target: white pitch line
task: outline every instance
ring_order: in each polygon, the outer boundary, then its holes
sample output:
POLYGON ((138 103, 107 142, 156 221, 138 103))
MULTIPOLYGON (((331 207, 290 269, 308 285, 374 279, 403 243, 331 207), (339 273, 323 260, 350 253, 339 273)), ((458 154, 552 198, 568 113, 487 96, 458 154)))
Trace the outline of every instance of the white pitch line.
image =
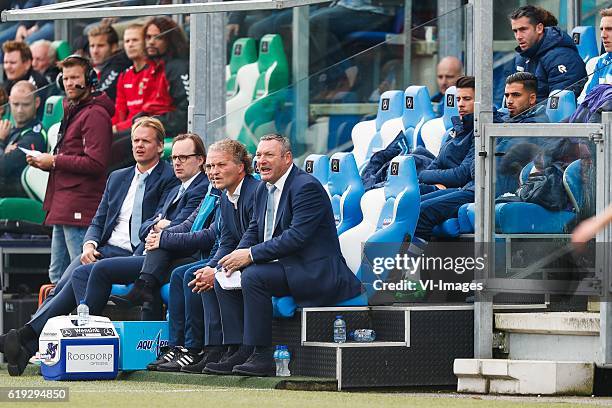
MULTIPOLYGON (((147 390, 143 389, 137 390, 126 390, 116 389, 110 390, 111 391, 117 393, 117 392, 122 393, 173 393, 196 392, 222 392, 235 391, 237 388, 208 388, 204 389, 179 389, 157 390, 147 390)), ((104 393, 109 391, 107 388, 107 390, 70 390, 69 393, 104 393)), ((244 390, 253 391, 275 391, 272 389, 264 389, 248 388, 244 388, 244 390)))

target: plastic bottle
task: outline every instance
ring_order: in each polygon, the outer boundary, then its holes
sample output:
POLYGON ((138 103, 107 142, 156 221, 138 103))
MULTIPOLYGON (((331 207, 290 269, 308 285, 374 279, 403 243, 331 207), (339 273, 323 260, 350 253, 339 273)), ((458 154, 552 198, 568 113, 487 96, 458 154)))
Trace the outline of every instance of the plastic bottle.
POLYGON ((350 333, 350 337, 353 341, 358 342, 372 342, 376 339, 376 334, 374 330, 370 329, 356 329, 350 333))
POLYGON ((89 309, 84 300, 81 300, 79 305, 77 308, 77 325, 79 326, 83 326, 88 324, 90 320, 89 309))
POLYGON ((281 346, 281 348, 279 352, 280 370, 279 375, 280 376, 286 377, 291 375, 290 372, 289 368, 290 358, 290 353, 287 346, 281 346))
POLYGON ((281 346, 279 345, 278 344, 275 348, 274 354, 273 355, 276 367, 276 376, 280 376, 281 365, 280 360, 280 355, 279 357, 281 346))
POLYGON ((333 339, 335 343, 342 343, 346 342, 346 324, 344 320, 342 315, 338 315, 337 317, 336 315, 336 320, 334 321, 333 332, 333 339))

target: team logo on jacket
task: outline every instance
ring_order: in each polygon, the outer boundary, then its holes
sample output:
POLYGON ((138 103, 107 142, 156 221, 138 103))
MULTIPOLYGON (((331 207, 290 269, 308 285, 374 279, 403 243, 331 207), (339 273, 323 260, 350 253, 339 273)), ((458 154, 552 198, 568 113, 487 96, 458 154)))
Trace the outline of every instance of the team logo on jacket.
POLYGON ((34 133, 40 133, 42 129, 42 125, 40 124, 35 125, 32 129, 34 133))
POLYGON ((558 65, 558 67, 557 67, 559 71, 559 72, 563 74, 567 72, 567 69, 565 65, 558 65))

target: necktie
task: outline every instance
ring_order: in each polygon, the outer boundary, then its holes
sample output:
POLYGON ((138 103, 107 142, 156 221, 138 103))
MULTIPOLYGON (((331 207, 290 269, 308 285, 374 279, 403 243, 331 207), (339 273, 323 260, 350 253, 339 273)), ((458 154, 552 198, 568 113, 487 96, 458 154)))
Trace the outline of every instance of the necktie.
POLYGON ((274 217, 274 194, 277 188, 273 185, 268 188, 268 193, 266 211, 265 218, 265 222, 264 241, 267 241, 272 238, 274 227, 275 220, 274 217))
POLYGON ((185 191, 185 189, 184 185, 181 185, 177 195, 173 201, 173 204, 180 200, 185 191))
POLYGON ((132 215, 130 223, 130 238, 132 246, 135 248, 140 244, 139 231, 140 227, 142 223, 142 205, 145 191, 145 187, 146 179, 148 176, 148 172, 143 174, 137 174, 137 185, 134 200, 132 215))

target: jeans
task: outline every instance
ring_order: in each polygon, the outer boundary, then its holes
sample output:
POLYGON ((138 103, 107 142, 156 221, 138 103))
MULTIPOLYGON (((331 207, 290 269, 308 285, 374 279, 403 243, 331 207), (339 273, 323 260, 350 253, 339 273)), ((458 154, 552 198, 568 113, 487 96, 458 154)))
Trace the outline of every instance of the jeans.
POLYGON ((65 225, 54 225, 53 229, 51 247, 51 257, 49 269, 49 276, 51 283, 57 283, 71 262, 79 257, 82 252, 82 246, 87 227, 80 227, 65 225))

